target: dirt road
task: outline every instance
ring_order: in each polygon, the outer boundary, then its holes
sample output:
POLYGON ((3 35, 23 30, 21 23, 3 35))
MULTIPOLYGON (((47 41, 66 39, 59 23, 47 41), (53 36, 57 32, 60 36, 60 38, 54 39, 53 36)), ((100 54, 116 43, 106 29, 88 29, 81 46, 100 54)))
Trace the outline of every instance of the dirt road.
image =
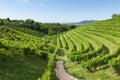
POLYGON ((59 80, 78 80, 78 79, 73 77, 67 73, 66 72, 64 68, 63 61, 57 61, 56 64, 55 73, 56 71, 56 76, 57 76, 59 80))

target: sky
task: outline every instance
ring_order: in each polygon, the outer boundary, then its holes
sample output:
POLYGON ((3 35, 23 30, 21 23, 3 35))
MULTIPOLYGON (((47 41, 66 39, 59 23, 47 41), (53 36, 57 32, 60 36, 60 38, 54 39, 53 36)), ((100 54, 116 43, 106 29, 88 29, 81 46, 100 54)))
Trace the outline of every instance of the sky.
POLYGON ((5 18, 9 17, 11 19, 32 19, 36 21, 43 22, 79 22, 83 20, 102 20, 111 18, 112 14, 116 13, 119 14, 120 12, 120 0, 0 0, 0 18, 5 18))

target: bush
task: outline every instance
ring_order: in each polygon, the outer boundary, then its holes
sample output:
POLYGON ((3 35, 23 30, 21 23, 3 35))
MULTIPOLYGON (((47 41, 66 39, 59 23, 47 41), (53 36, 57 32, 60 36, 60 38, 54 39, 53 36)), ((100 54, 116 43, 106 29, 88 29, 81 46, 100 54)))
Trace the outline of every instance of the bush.
POLYGON ((58 49, 55 49, 54 53, 50 55, 49 54, 49 59, 47 67, 45 72, 42 76, 42 78, 38 78, 38 80, 51 80, 52 75, 52 71, 54 68, 54 66, 55 62, 54 64, 55 60, 55 56, 58 51, 58 49))
POLYGON ((46 51, 41 51, 40 53, 40 57, 44 59, 48 58, 48 52, 46 51))
POLYGON ((30 49, 29 47, 25 48, 23 50, 25 57, 33 55, 36 53, 34 49, 30 49))
POLYGON ((3 21, 0 21, 0 25, 3 25, 4 24, 3 21))
POLYGON ((120 72, 120 58, 116 59, 118 58, 114 58, 110 61, 109 62, 109 63, 114 71, 116 72, 120 72))
POLYGON ((4 46, 1 41, 0 43, 0 48, 3 48, 4 46))

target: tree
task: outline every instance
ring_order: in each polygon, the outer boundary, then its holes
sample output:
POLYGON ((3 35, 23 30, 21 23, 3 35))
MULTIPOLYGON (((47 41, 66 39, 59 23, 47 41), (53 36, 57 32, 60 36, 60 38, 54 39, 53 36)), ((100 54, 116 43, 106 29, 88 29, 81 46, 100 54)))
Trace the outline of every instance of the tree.
POLYGON ((3 21, 1 19, 0 24, 1 25, 3 25, 3 21))
POLYGON ((71 25, 70 28, 71 29, 77 28, 76 27, 75 25, 71 25))
POLYGON ((26 22, 26 24, 33 24, 34 22, 35 21, 31 19, 27 19, 26 22))
POLYGON ((35 30, 40 31, 40 27, 41 27, 39 23, 38 22, 34 22, 34 25, 33 26, 35 30))
POLYGON ((9 23, 11 21, 9 17, 7 19, 9 23))
POLYGON ((117 17, 119 15, 117 14, 113 14, 112 17, 113 18, 117 17))

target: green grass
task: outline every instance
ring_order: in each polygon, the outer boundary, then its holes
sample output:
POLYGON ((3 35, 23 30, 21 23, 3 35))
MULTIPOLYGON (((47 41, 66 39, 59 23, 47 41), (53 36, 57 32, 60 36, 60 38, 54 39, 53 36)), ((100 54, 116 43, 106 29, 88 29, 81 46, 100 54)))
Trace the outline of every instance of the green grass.
POLYGON ((110 68, 106 68, 93 72, 89 72, 87 71, 83 68, 82 67, 80 64, 75 64, 68 60, 65 60, 65 64, 64 65, 66 69, 67 72, 76 77, 80 79, 81 80, 119 80, 120 78, 120 76, 118 75, 112 74, 112 70, 110 68))
MULTIPOLYGON (((114 55, 114 52, 117 48, 119 51, 120 39, 120 35, 119 31, 120 31, 119 25, 120 27, 120 22, 117 20, 111 19, 109 20, 101 21, 92 23, 90 24, 82 25, 73 30, 69 31, 65 33, 62 34, 65 36, 62 36, 60 35, 61 38, 64 37, 66 41, 67 42, 62 43, 63 44, 67 43, 69 47, 67 51, 64 47, 63 51, 64 50, 62 54, 65 53, 65 55, 63 56, 57 56, 56 58, 59 60, 64 60, 65 64, 64 65, 66 69, 66 71, 75 77, 81 80, 120 80, 120 78, 119 71, 115 71, 109 62, 110 61, 112 61, 112 58, 120 59, 119 55, 114 56, 110 56, 109 55, 114 55), (73 61, 76 60, 80 60, 75 58, 81 58, 79 53, 77 54, 72 53, 72 48, 76 53, 80 48, 81 46, 79 45, 81 41, 82 45, 83 43, 84 48, 92 48, 93 51, 96 50, 103 44, 106 48, 103 47, 103 49, 107 51, 102 55, 103 52, 102 52, 93 58, 89 58, 91 59, 87 61, 83 61, 77 63, 73 61), (89 66, 95 65, 91 70, 84 69, 86 68, 84 65, 85 62, 87 63, 91 63, 85 65, 91 65, 89 66), (70 61, 70 56, 72 56, 73 56, 72 60, 70 61), (86 43, 87 41, 89 44, 88 46, 86 43), (74 45, 77 49, 77 51, 74 47, 74 45), (71 55, 69 56, 68 54, 71 53, 71 55), (109 56, 108 58, 105 56, 109 56), (95 66, 97 66, 97 67, 95 69, 95 66), (97 65, 99 65, 98 67, 97 65), (89 47, 86 47, 87 46, 89 47), (92 61, 94 62, 91 62, 92 61), (103 64, 100 64, 101 63, 103 64)), ((88 50, 88 52, 86 52, 86 54, 91 51, 92 50, 88 50)), ((60 39, 61 41, 62 42, 62 39, 60 39)), ((66 45, 63 46, 66 47, 66 45)), ((88 59, 87 56, 86 58, 88 59)), ((91 54, 93 54, 92 52, 91 54)), ((97 54, 96 52, 95 54, 97 54)), ((89 55, 88 57, 90 57, 89 55)), ((88 68, 90 67, 86 67, 88 68)), ((119 69, 119 66, 118 67, 119 69)))
MULTIPOLYGON (((62 34, 57 35, 53 36, 49 36, 41 38, 37 38, 42 35, 46 35, 30 29, 22 27, 18 28, 18 27, 14 28, 14 26, 0 26, 0 51, 1 49, 0 56, 0 80, 36 80, 39 78, 43 77, 43 80, 46 80, 46 78, 50 80, 58 80, 55 76, 55 72, 53 71, 54 63, 55 58, 53 56, 48 59, 48 55, 49 57, 53 52, 55 57, 56 53, 57 53, 56 60, 64 60, 65 64, 64 65, 66 69, 67 72, 81 80, 118 80, 120 79, 120 75, 113 71, 111 64, 108 62, 111 61, 113 57, 114 58, 120 58, 118 53, 120 53, 118 51, 120 51, 119 47, 120 43, 120 32, 119 34, 120 28, 119 29, 120 23, 118 19, 111 19, 104 21, 100 21, 84 25, 73 30, 71 30, 62 34), (88 53, 99 49, 103 44, 106 47, 102 47, 105 50, 104 54, 101 50, 97 52, 92 53, 88 53), (81 59, 85 57, 80 57, 80 56, 82 52, 82 55, 86 54, 90 54, 91 55, 86 55, 85 59, 81 59), (54 53, 54 51, 56 47, 60 49, 58 51, 54 53), (118 52, 114 52, 117 48, 118 50, 116 51, 118 52), (85 64, 85 62, 86 62, 91 64, 85 64), (72 55, 72 60, 71 58, 72 55), (88 68, 90 67, 91 69, 88 68)), ((50 32, 54 33, 53 31, 50 32)), ((118 71, 119 73, 119 68, 118 71)))
POLYGON ((37 80, 37 78, 42 76, 42 75, 45 71, 46 65, 47 67, 47 61, 49 60, 42 59, 36 56, 32 56, 34 57, 27 57, 22 59, 10 58, 8 56, 6 60, 0 60, 0 80, 37 80))

